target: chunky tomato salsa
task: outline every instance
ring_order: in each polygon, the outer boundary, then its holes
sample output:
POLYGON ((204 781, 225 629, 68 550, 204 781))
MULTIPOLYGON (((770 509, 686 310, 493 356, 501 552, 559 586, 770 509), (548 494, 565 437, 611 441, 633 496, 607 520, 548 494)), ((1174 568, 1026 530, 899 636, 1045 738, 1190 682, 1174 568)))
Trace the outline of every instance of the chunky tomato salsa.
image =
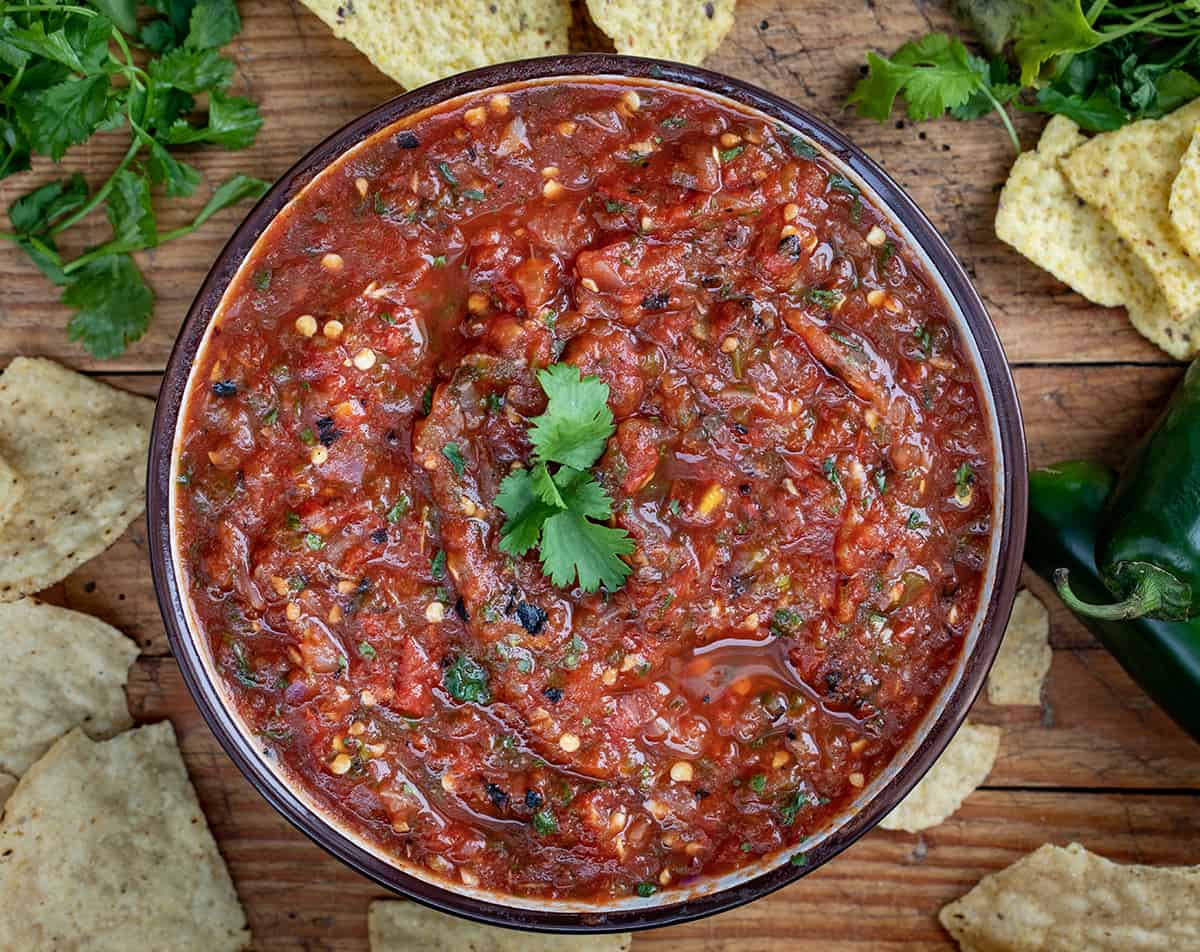
POLYGON ((608 900, 672 890, 803 844, 888 764, 948 677, 976 615, 992 534, 992 446, 975 377, 940 291, 889 221, 839 168, 790 131, 696 92, 650 83, 564 81, 482 94, 383 131, 335 163, 273 221, 230 288, 193 376, 177 454, 176 541, 197 625, 241 715, 290 777, 338 820, 401 862, 449 881, 524 896, 608 900))

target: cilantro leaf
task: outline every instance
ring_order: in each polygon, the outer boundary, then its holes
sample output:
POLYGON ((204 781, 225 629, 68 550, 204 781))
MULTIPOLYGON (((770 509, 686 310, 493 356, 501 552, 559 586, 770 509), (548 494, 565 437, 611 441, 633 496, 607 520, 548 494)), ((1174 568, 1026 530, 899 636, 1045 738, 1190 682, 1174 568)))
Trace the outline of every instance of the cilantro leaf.
POLYGON ((779 812, 784 825, 791 826, 795 821, 797 814, 807 806, 811 804, 816 804, 816 798, 802 788, 795 791, 783 800, 779 806, 779 812))
POLYGON ((563 499, 564 507, 572 510, 584 516, 600 520, 607 519, 612 515, 613 503, 609 495, 590 473, 563 466, 555 473, 553 479, 563 499))
POLYGON ((133 260, 128 254, 112 254, 95 259, 85 264, 74 274, 61 299, 64 305, 76 311, 69 324, 69 338, 80 342, 94 356, 101 359, 109 359, 123 352, 127 344, 141 337, 147 328, 154 301, 154 297, 133 260))
POLYGON ((1194 99, 1200 98, 1200 79, 1180 69, 1172 69, 1159 77, 1155 82, 1156 100, 1155 112, 1147 111, 1147 115, 1152 118, 1171 112, 1194 99))
POLYGON ((161 54, 168 52, 180 44, 175 31, 166 19, 156 19, 143 24, 138 31, 138 41, 147 49, 153 53, 161 54))
POLYGON ((1119 95, 1114 88, 1098 89, 1086 96, 1070 92, 1065 92, 1056 83, 1045 87, 1039 91, 1034 105, 1029 107, 1034 111, 1065 115, 1083 129, 1094 132, 1113 131, 1127 123, 1128 117, 1119 100, 1119 95))
POLYGON ((506 477, 501 483, 495 501, 496 506, 508 517, 502 529, 499 544, 499 550, 515 557, 521 556, 537 545, 543 523, 558 510, 540 499, 534 488, 531 473, 527 470, 517 470, 506 477))
POLYGON ((176 119, 167 132, 166 141, 171 144, 185 144, 197 142, 211 142, 231 150, 246 148, 252 144, 263 121, 254 101, 241 97, 227 96, 218 90, 213 90, 209 96, 208 125, 199 128, 192 126, 184 119, 176 119))
POLYGON ((552 515, 543 525, 540 549, 544 571, 558 587, 565 587, 577 580, 583 591, 595 592, 601 584, 610 589, 618 589, 633 570, 617 556, 635 551, 633 541, 624 530, 609 527, 591 521, 578 512, 567 510, 552 515))
POLYGON ((537 463, 530 472, 530 483, 534 492, 546 505, 559 509, 565 509, 567 505, 554 479, 548 471, 545 463, 537 463))
POLYGON ((113 180, 113 187, 108 196, 107 213, 113 232, 113 238, 105 247, 114 253, 125 252, 151 247, 158 243, 158 235, 151 200, 149 183, 146 177, 127 168, 117 173, 113 180))
POLYGON ((556 364, 538 373, 538 380, 549 399, 546 412, 531 420, 530 439, 535 448, 535 457, 542 462, 556 462, 578 469, 589 468, 602 453, 615 428, 611 411, 607 405, 609 386, 594 376, 582 377, 578 368, 569 364, 556 364))
POLYGON ((19 94, 15 102, 16 116, 33 150, 44 154, 57 162, 70 146, 82 143, 95 131, 106 116, 107 100, 110 83, 106 75, 98 74, 81 79, 69 79, 43 90, 31 90, 19 94))
MULTIPOLYGON (((72 31, 75 35, 69 35, 66 26, 47 32, 45 23, 36 19, 26 28, 13 27, 5 31, 7 41, 11 46, 29 53, 66 66, 71 72, 88 75, 97 73, 107 56, 112 24, 107 18, 97 16, 84 21, 82 28, 75 27, 72 31)), ((73 26, 78 21, 68 20, 68 24, 73 26)))
POLYGON ((903 92, 907 104, 906 113, 913 122, 940 117, 948 110, 959 119, 977 118, 994 110, 998 113, 1016 150, 1020 151, 1019 139, 1003 106, 1020 91, 1007 80, 1007 66, 1002 62, 993 64, 969 54, 961 41, 940 33, 931 33, 900 48, 890 60, 868 51, 869 73, 857 84, 846 105, 855 105, 861 115, 883 121, 890 115, 897 97, 903 92))
POLYGON ((458 701, 488 704, 491 698, 488 682, 488 673, 477 661, 464 654, 459 656, 444 670, 443 677, 444 688, 458 701))
POLYGON ((189 24, 189 31, 184 45, 196 49, 213 49, 225 46, 241 29, 241 22, 234 0, 199 0, 192 9, 189 24))
POLYGON ((155 52, 160 54, 171 50, 183 44, 190 31, 190 19, 197 0, 150 0, 149 5, 165 16, 144 24, 139 35, 139 40, 155 52), (148 40, 146 34, 151 31, 151 37, 162 45, 152 45, 148 40))
POLYGON ((70 279, 63 270, 63 264, 57 248, 53 240, 44 236, 25 236, 17 243, 28 255, 34 264, 54 285, 62 287, 70 283, 70 279))
MULTIPOLYGON (((0 62, 16 71, 26 65, 31 58, 31 54, 17 47, 6 38, 0 37, 0 62)), ((7 28, 11 21, 2 24, 7 28)))
POLYGON ((86 182, 81 174, 76 172, 70 178, 54 181, 33 190, 16 199, 9 207, 8 214, 14 230, 23 235, 37 234, 47 230, 58 220, 84 204, 88 197, 88 190, 86 182))
POLYGON ((980 87, 963 103, 950 109, 951 116, 961 121, 968 121, 976 119, 995 111, 999 105, 1007 104, 1020 92, 1019 84, 1010 82, 1009 65, 1002 57, 996 57, 990 62, 969 54, 968 61, 981 79, 980 87))
POLYGON ((974 28, 989 52, 999 55, 1011 41, 1021 70, 1021 85, 1032 85, 1037 79, 1043 63, 1060 54, 1088 50, 1103 41, 1103 36, 1094 29, 1082 9, 1080 0, 957 0, 956 6, 960 15, 974 28))
POLYGON ((0 177, 26 170, 30 167, 30 147, 22 131, 16 123, 0 117, 0 177))
POLYGON ((1080 0, 1021 0, 1022 12, 1017 16, 1012 30, 1016 38, 1014 52, 1021 70, 1022 85, 1034 85, 1044 62, 1061 54, 1087 51, 1103 41, 1103 37, 1092 28, 1082 10, 1080 0))
POLYGON ((149 136, 141 136, 143 142, 149 150, 148 169, 151 179, 156 184, 163 184, 167 195, 172 196, 187 196, 193 194, 200 180, 199 173, 193 166, 176 158, 157 140, 149 136))
POLYGON ((530 478, 532 489, 539 499, 547 505, 556 509, 570 509, 586 517, 603 520, 612 515, 612 499, 589 472, 562 465, 551 476, 545 463, 539 463, 530 470, 530 478))
POLYGON ((461 451, 456 443, 451 442, 444 445, 442 449, 442 455, 450 462, 456 476, 460 477, 464 474, 466 467, 466 461, 462 455, 461 451))
POLYGON ((196 50, 181 47, 170 52, 149 64, 149 74, 153 81, 193 94, 227 87, 232 80, 235 64, 212 49, 196 50))
POLYGON ((134 33, 137 27, 137 0, 92 0, 92 4, 96 7, 118 28, 124 33, 129 34, 134 33))
POLYGON ((980 86, 980 77, 969 61, 967 52, 962 42, 943 33, 934 33, 903 45, 890 60, 871 52, 867 54, 870 71, 858 84, 848 100, 848 105, 856 105, 860 114, 880 121, 888 119, 897 96, 903 91, 907 102, 907 115, 911 120, 918 121, 941 116, 947 109, 963 105, 980 86))
POLYGON ((618 557, 633 551, 634 544, 626 531, 596 523, 612 516, 613 500, 587 469, 602 453, 615 427, 607 402, 610 388, 596 377, 582 377, 577 367, 557 363, 537 374, 548 399, 547 412, 531 421, 529 436, 535 448, 532 468, 511 473, 501 484, 495 502, 508 518, 501 530, 500 551, 519 557, 537 545, 544 572, 559 587, 577 583, 591 593, 602 584, 611 590, 621 586, 632 570, 618 557), (558 464, 553 473, 547 464, 558 464))
POLYGON ((165 133, 182 116, 193 111, 196 106, 195 98, 190 94, 172 87, 156 86, 153 97, 148 100, 145 90, 137 89, 130 94, 128 109, 136 115, 142 115, 141 128, 162 137, 164 145, 170 144, 165 138, 165 133))
POLYGON ((209 200, 197 215, 190 227, 197 228, 215 214, 224 209, 247 199, 257 200, 263 196, 270 187, 267 182, 238 173, 222 183, 212 194, 209 200))

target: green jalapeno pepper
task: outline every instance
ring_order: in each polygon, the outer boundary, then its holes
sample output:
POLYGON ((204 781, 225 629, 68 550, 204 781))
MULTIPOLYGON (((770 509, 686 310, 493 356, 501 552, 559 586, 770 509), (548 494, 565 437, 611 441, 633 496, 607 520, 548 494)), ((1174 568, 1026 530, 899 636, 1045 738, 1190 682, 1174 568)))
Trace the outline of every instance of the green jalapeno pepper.
POLYGON ((1200 614, 1200 360, 1192 364, 1159 420, 1137 447, 1106 502, 1097 533, 1095 559, 1109 593, 1102 593, 1093 601, 1080 598, 1064 575, 1058 588, 1063 600, 1079 615, 1114 620, 1148 617, 1180 621, 1200 614))
MULTIPOLYGON (((1030 514, 1025 560, 1040 576, 1052 583, 1065 567, 1069 569, 1074 588, 1083 597, 1100 600, 1106 595, 1105 581, 1096 566, 1094 554, 1098 531, 1116 480, 1110 469, 1091 462, 1069 462, 1031 471, 1029 483, 1030 514)), ((1148 618, 1112 619, 1081 615, 1081 621, 1120 663, 1129 675, 1194 739, 1200 740, 1200 617, 1181 622, 1148 618)))

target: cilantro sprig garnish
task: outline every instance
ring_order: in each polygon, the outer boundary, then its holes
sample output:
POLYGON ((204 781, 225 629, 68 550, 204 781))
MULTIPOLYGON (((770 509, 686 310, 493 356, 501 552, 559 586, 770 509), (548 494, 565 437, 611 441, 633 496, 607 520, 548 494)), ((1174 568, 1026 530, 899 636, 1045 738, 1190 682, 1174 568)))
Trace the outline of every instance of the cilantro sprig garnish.
POLYGON ((0 178, 29 169, 34 154, 58 162, 71 147, 85 143, 95 132, 124 130, 130 140, 121 159, 105 180, 94 190, 79 173, 44 185, 17 198, 8 209, 12 232, 0 231, 0 239, 15 243, 54 284, 62 288, 61 302, 73 311, 67 333, 99 359, 114 358, 145 332, 154 308, 154 295, 130 254, 191 233, 220 210, 266 191, 266 182, 236 174, 214 190, 209 200, 189 223, 169 231, 159 231, 154 206, 155 191, 170 197, 190 196, 200 184, 200 173, 172 151, 179 146, 208 143, 232 150, 252 145, 262 121, 254 101, 226 94, 235 64, 218 52, 242 27, 234 0, 153 0, 146 4, 156 15, 139 21, 139 0, 96 0, 74 3, 0 2, 0 178), (57 245, 61 235, 104 205, 112 237, 68 261, 57 245), (206 106, 199 109, 196 96, 206 96, 206 106))
POLYGON ((518 558, 537 546, 545 574, 558 586, 565 587, 577 582, 584 591, 595 592, 601 584, 610 591, 621 588, 632 569, 619 557, 635 550, 627 531, 600 524, 612 516, 613 500, 588 470, 602 454, 615 426, 608 404, 609 386, 594 376, 582 377, 578 368, 568 364, 556 364, 538 373, 538 380, 548 398, 546 413, 532 419, 529 436, 535 452, 529 468, 512 472, 501 484, 495 503, 508 516, 500 534, 499 550, 518 558))
POLYGON ((869 72, 858 84, 846 104, 856 106, 861 115, 883 121, 890 115, 897 96, 904 94, 908 119, 922 121, 942 116, 948 110, 959 119, 977 118, 994 110, 999 114, 1016 149, 1020 150, 1019 141, 1004 105, 1018 93, 1020 87, 1006 81, 1007 67, 1001 60, 995 65, 969 53, 961 41, 942 33, 934 33, 905 44, 889 59, 872 52, 867 53, 869 72))
POLYGON ((864 116, 881 120, 888 118, 898 95, 906 98, 908 118, 919 122, 949 113, 959 120, 973 120, 996 111, 1018 151, 1020 146, 1004 106, 1011 103, 1024 110, 1065 115, 1090 132, 1110 131, 1136 119, 1160 117, 1200 95, 1200 6, 1193 0, 1068 0, 958 0, 957 9, 975 29, 991 60, 970 54, 959 40, 935 32, 902 46, 890 59, 868 52, 868 71, 848 100, 864 116))

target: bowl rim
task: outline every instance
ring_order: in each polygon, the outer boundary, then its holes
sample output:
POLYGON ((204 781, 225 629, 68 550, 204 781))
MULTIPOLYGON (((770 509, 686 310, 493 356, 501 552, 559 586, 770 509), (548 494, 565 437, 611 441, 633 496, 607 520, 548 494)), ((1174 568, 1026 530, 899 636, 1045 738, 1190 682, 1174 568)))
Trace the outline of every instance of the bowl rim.
POLYGON ((148 542, 154 587, 171 647, 189 691, 212 733, 248 781, 280 815, 329 854, 382 887, 434 909, 490 925, 556 933, 618 932, 679 924, 740 906, 784 887, 836 856, 877 824, 916 785, 957 731, 983 684, 1000 643, 1019 583, 1027 519, 1027 455, 1019 400, 1003 346, 979 296, 952 250, 920 209, 877 163, 827 122, 786 99, 740 80, 696 66, 613 54, 599 53, 547 57, 492 65, 446 78, 390 99, 343 126, 301 157, 251 210, 219 253, 185 316, 163 374, 151 435, 147 481, 148 542), (252 750, 207 672, 179 590, 172 541, 171 472, 177 424, 186 396, 191 368, 215 311, 245 257, 274 218, 309 182, 356 145, 399 120, 468 93, 554 78, 665 82, 726 98, 741 107, 759 111, 810 138, 870 186, 888 215, 904 226, 955 307, 975 349, 971 359, 1000 443, 993 453, 1003 461, 1001 525, 996 528, 994 575, 975 646, 941 693, 940 711, 923 739, 874 797, 811 849, 803 866, 780 862, 747 880, 674 902, 601 911, 564 912, 502 905, 414 876, 365 848, 308 805, 252 750))

